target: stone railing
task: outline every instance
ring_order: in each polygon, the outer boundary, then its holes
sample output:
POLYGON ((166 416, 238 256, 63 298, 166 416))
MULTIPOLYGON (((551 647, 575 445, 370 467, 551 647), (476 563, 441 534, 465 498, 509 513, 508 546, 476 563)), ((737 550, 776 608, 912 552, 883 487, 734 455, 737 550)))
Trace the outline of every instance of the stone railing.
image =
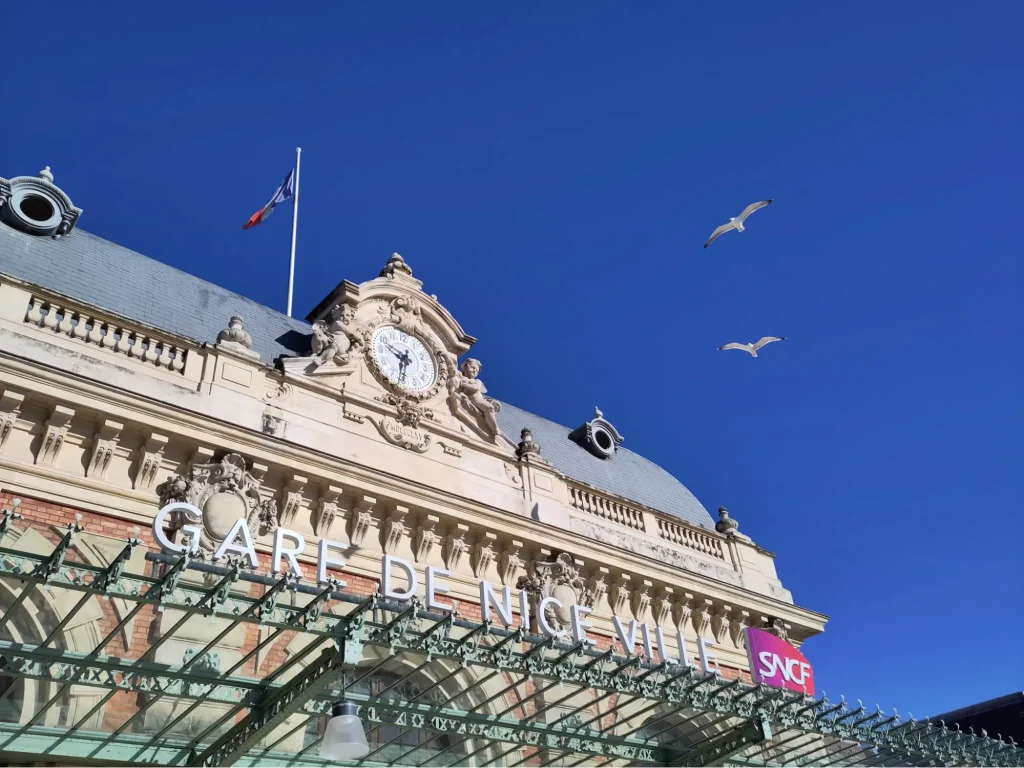
POLYGON ((576 509, 585 512, 638 531, 646 532, 643 513, 640 509, 569 483, 568 487, 571 506, 576 509))
POLYGON ((53 332, 84 344, 90 344, 173 373, 181 373, 184 369, 188 350, 160 336, 113 319, 99 316, 93 311, 87 311, 38 295, 33 295, 27 307, 24 322, 53 332))
POLYGON ((703 532, 702 529, 659 516, 657 520, 658 532, 659 537, 674 544, 693 550, 716 559, 726 561, 726 556, 721 537, 703 532))
POLYGON ((727 557, 722 539, 719 535, 667 516, 662 512, 632 504, 570 482, 568 486, 570 505, 575 509, 636 531, 657 537, 669 543, 717 560, 726 561, 727 557))

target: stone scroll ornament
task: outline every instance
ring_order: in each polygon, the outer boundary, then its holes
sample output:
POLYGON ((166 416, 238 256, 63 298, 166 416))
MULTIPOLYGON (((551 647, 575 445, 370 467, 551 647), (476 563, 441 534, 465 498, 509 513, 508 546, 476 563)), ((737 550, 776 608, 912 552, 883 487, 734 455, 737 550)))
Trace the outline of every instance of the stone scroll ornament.
POLYGON ((533 563, 531 574, 520 577, 517 583, 517 589, 526 591, 535 607, 546 597, 556 598, 562 605, 549 604, 545 610, 545 618, 549 625, 557 631, 569 631, 571 622, 570 607, 574 605, 590 608, 594 605, 594 594, 587 585, 573 559, 569 554, 562 552, 550 560, 533 563))
POLYGON ((449 396, 447 401, 454 415, 487 438, 492 440, 496 438, 499 432, 495 414, 500 410, 500 403, 485 396, 487 389, 478 376, 482 368, 480 361, 473 358, 467 358, 448 381, 449 396))
POLYGON ((254 540, 259 536, 275 532, 279 523, 279 514, 276 502, 272 499, 261 499, 258 482, 246 469, 244 460, 240 455, 231 453, 218 462, 192 465, 188 475, 178 475, 170 477, 157 487, 161 508, 173 502, 189 503, 201 511, 201 516, 196 520, 194 514, 183 510, 175 511, 169 518, 171 530, 178 530, 187 525, 200 527, 198 554, 204 558, 211 558, 239 518, 244 518, 250 533, 254 540))

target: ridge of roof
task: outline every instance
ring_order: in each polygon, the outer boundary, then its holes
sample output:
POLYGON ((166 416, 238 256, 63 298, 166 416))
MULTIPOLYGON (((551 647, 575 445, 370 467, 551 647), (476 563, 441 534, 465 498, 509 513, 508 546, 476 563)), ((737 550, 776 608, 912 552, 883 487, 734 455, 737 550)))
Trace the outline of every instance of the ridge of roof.
MULTIPOLYGON (((301 355, 308 351, 310 324, 179 269, 76 227, 63 238, 33 237, 0 223, 0 272, 94 306, 198 342, 212 342, 234 313, 242 315, 253 346, 267 365, 282 356, 301 355), (182 301, 168 302, 167 296, 177 296, 182 301), (121 274, 129 280, 114 279, 121 274)), ((541 445, 543 457, 563 474, 593 487, 674 516, 698 526, 713 529, 712 517, 694 495, 676 478, 653 461, 622 447, 610 458, 598 458, 568 437, 572 429, 504 402, 496 418, 502 431, 516 444, 522 428, 530 428, 541 445)))

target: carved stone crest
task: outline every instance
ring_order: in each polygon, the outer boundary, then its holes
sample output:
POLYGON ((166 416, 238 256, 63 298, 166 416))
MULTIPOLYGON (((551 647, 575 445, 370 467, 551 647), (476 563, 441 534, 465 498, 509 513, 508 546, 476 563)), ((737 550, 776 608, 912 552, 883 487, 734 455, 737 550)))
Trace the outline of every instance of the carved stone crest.
POLYGON ((382 435, 387 441, 395 445, 420 453, 427 452, 433 439, 431 435, 416 428, 402 423, 390 415, 382 418, 366 417, 371 419, 382 435))
POLYGON ((594 596, 571 556, 564 552, 559 554, 552 560, 533 563, 531 571, 528 575, 520 577, 516 585, 518 589, 527 591, 535 605, 545 597, 555 597, 562 605, 558 609, 549 604, 545 612, 545 618, 550 626, 557 631, 566 630, 570 627, 570 608, 574 603, 586 607, 592 607, 594 603, 594 596))
POLYGON ((227 536, 238 519, 243 518, 253 539, 275 531, 279 522, 278 509, 275 500, 260 498, 258 481, 246 470, 244 459, 237 454, 228 454, 218 462, 192 465, 189 474, 172 476, 156 488, 162 507, 173 502, 187 502, 202 511, 198 519, 188 512, 180 511, 173 513, 169 519, 171 530, 179 530, 185 525, 196 525, 200 527, 198 550, 200 557, 211 557, 227 536))
POLYGON ((449 398, 448 403, 454 415, 486 439, 494 440, 498 434, 496 415, 500 408, 500 403, 485 396, 487 389, 478 376, 482 368, 480 361, 473 358, 467 358, 448 381, 449 398))

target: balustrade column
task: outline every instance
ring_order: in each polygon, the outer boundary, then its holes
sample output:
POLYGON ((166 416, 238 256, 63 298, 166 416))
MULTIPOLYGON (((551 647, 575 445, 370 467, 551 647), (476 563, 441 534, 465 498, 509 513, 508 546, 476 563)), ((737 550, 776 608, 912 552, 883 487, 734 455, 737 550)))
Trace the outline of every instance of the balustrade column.
POLYGON ((60 311, 60 307, 52 303, 48 303, 47 312, 42 321, 42 326, 53 331, 57 326, 58 322, 57 316, 60 311))

